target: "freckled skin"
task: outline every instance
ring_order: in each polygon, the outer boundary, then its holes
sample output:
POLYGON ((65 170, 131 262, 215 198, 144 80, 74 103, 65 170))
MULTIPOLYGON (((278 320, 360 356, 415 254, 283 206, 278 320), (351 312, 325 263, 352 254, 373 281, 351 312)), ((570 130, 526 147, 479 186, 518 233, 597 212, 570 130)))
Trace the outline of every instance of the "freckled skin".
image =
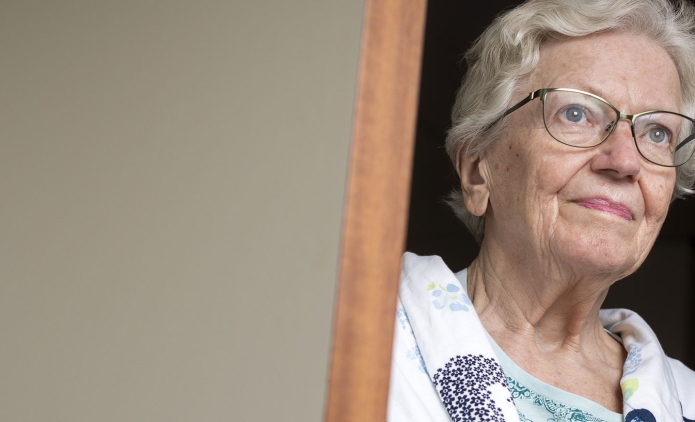
MULTIPOLYGON (((512 175, 490 171, 490 202, 494 215, 485 224, 494 230, 490 235, 505 237, 522 229, 530 230, 522 236, 513 236, 524 250, 552 253, 563 267, 569 267, 586 275, 590 272, 601 273, 614 281, 631 273, 643 262, 665 218, 675 180, 675 170, 651 165, 640 157, 634 144, 627 121, 622 121, 608 140, 596 148, 582 149, 565 146, 550 137, 542 122, 541 101, 535 100, 510 115, 508 137, 490 151, 490 159, 494 164, 512 167, 512 175), (585 196, 604 196, 627 205, 634 213, 633 223, 616 225, 614 216, 579 207, 573 201, 585 196), (524 210, 509 207, 505 200, 511 197, 524 204, 524 210), (503 153, 503 144, 508 143, 509 154, 503 153)), ((678 111, 680 102, 680 86, 675 66, 665 52, 645 39, 640 40, 646 52, 650 46, 656 51, 638 56, 640 42, 630 35, 622 35, 623 47, 606 42, 609 37, 592 37, 592 41, 580 40, 550 44, 543 48, 539 65, 524 85, 523 94, 542 87, 570 87, 597 93, 628 114, 658 108, 678 111), (573 57, 569 64, 563 57, 573 57), (652 60, 660 55, 663 60, 652 60)))
MULTIPOLYGON (((597 147, 585 149, 563 145, 548 134, 543 122, 541 100, 533 100, 510 115, 506 132, 501 140, 476 157, 460 159, 459 168, 467 208, 478 215, 485 215, 485 235, 479 256, 469 269, 469 291, 482 322, 495 339, 518 365, 542 380, 595 401, 614 411, 623 411, 619 383, 626 351, 604 333, 598 319, 598 311, 611 284, 633 272, 642 264, 653 244, 666 216, 675 182, 675 169, 655 166, 643 159, 636 149, 628 121, 621 120, 609 138, 597 147), (629 207, 632 219, 628 220, 612 213, 580 206, 582 198, 606 198, 629 207)), ((674 63, 662 48, 645 37, 627 33, 605 33, 586 37, 548 42, 542 46, 538 67, 521 83, 518 100, 540 88, 574 88, 599 95, 625 113, 632 114, 654 109, 679 111, 680 83, 674 63)))

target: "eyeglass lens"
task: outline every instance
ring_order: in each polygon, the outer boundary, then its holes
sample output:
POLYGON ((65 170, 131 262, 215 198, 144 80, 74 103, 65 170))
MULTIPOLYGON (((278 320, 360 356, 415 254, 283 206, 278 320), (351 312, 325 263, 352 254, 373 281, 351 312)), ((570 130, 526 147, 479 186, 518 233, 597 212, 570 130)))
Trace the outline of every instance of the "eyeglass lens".
MULTIPOLYGON (((543 103, 544 121, 549 134, 558 141, 571 146, 580 147, 590 147, 598 145, 606 139, 616 124, 619 116, 615 109, 607 103, 591 95, 570 91, 555 90, 546 92, 543 103)), ((685 163, 692 155, 695 147, 693 122, 679 115, 667 112, 652 112, 637 116, 634 123, 634 134, 639 152, 648 160, 660 165, 675 166, 685 163)))

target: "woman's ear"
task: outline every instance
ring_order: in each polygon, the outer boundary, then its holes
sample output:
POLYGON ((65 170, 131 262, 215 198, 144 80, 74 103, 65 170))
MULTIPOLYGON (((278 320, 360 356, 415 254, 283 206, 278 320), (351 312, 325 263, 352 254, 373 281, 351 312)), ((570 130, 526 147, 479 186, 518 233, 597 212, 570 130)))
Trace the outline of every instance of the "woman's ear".
POLYGON ((467 209, 471 214, 478 216, 483 216, 487 209, 490 194, 488 180, 488 174, 485 168, 487 164, 486 160, 477 154, 473 155, 466 155, 462 147, 457 157, 457 168, 460 179, 464 202, 467 209))

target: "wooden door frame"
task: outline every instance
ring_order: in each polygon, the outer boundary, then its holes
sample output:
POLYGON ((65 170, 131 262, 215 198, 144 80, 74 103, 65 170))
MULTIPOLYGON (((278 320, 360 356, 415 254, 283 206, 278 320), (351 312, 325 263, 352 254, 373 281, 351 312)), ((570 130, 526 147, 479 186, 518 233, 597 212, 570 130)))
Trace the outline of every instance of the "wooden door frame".
POLYGON ((334 318, 333 341, 325 421, 384 422, 386 417, 395 311, 401 260, 405 245, 421 66, 427 0, 365 0, 357 92, 356 93, 343 225, 339 275, 334 318))

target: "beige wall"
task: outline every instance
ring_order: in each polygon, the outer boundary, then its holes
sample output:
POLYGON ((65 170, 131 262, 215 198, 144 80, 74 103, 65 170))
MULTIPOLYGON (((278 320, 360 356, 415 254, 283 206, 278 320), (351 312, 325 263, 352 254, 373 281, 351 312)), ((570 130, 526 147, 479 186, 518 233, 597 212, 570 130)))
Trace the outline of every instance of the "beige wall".
POLYGON ((356 75, 362 3, 358 1, 279 0, 73 1, 0 1, 0 421, 300 421, 321 420, 352 104, 356 75))

